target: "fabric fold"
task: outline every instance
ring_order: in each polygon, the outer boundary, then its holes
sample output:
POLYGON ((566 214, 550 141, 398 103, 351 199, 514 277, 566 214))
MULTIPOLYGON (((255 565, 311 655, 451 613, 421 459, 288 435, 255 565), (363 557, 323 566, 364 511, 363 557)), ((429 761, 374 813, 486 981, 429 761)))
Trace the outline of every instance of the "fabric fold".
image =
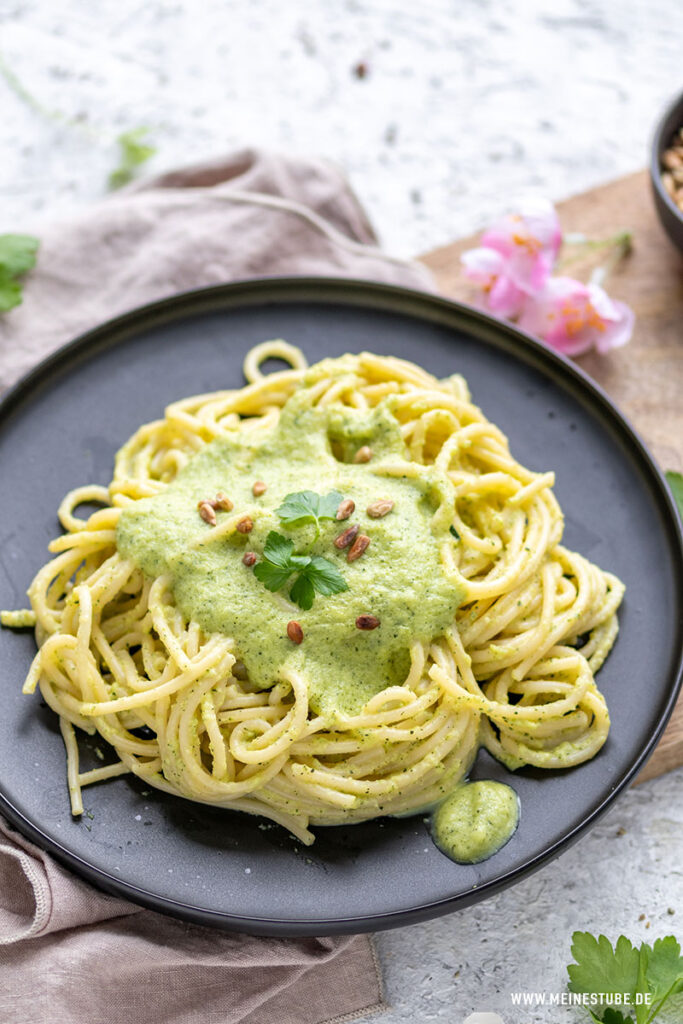
POLYGON ((325 275, 360 278, 434 291, 431 275, 423 266, 386 255, 376 247, 376 237, 355 196, 338 170, 323 160, 300 160, 246 149, 220 161, 176 171, 128 188, 93 206, 76 212, 70 220, 36 228, 41 241, 37 265, 25 282, 23 304, 0 320, 0 390, 13 382, 47 354, 79 334, 109 318, 149 302, 189 289, 258 276, 325 275))
POLYGON ((0 947, 14 944, 21 941, 140 912, 142 908, 99 891, 63 869, 52 857, 41 850, 0 818, 0 947))

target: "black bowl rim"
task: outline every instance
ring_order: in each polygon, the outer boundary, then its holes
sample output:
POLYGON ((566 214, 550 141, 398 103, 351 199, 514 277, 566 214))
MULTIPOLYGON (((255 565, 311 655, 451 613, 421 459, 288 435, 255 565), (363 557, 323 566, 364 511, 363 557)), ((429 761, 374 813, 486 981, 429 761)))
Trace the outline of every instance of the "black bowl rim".
POLYGON ((662 183, 661 157, 667 142, 667 136, 671 134, 670 122, 677 113, 680 117, 679 127, 683 127, 683 90, 668 104, 655 129, 651 147, 650 170, 650 176, 657 195, 673 215, 683 225, 683 213, 674 202, 662 183))

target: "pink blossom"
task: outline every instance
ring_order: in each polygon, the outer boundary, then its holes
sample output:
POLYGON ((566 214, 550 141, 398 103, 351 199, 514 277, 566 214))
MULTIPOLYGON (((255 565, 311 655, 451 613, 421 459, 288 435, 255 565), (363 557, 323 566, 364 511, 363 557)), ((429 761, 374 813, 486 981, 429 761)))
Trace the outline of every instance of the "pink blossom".
MULTIPOLYGON (((550 277, 563 239, 556 212, 548 201, 536 198, 522 202, 518 213, 508 215, 483 234, 480 246, 462 253, 465 276, 481 288, 480 305, 490 312, 512 321, 566 355, 574 356, 595 348, 600 354, 627 343, 633 331, 634 314, 626 304, 610 299, 597 282, 600 278, 594 275, 594 283, 586 285, 565 276, 550 277)), ((631 235, 623 233, 600 244, 620 244, 631 235)), ((606 274, 607 266, 595 273, 606 274)))
POLYGON ((461 259, 464 265, 464 272, 466 277, 482 288, 482 307, 497 315, 510 319, 515 318, 521 313, 525 298, 525 293, 515 285, 506 272, 504 257, 498 252, 490 248, 480 247, 463 252, 461 259))
POLYGON ((505 216, 484 233, 481 239, 481 246, 499 253, 504 258, 504 273, 518 289, 532 296, 542 289, 550 275, 562 242, 562 234, 556 211, 550 202, 541 198, 530 198, 520 203, 519 212, 505 216))
POLYGON ((518 322, 521 328, 541 338, 552 347, 568 356, 576 356, 594 347, 602 354, 613 348, 622 346, 630 340, 635 319, 633 311, 624 303, 610 299, 604 290, 596 284, 585 285, 569 277, 554 277, 549 280, 542 292, 526 304, 518 322))

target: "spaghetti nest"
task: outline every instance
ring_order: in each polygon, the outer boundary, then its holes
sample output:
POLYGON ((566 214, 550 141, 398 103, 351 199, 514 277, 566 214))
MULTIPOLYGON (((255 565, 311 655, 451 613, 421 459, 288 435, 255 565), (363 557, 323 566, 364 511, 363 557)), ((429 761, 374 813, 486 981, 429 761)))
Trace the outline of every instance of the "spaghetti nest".
POLYGON ((458 376, 439 381, 415 364, 367 353, 327 361, 309 370, 300 351, 282 342, 267 342, 248 353, 245 363, 246 387, 188 398, 169 406, 163 420, 142 426, 118 453, 110 487, 83 487, 68 494, 58 511, 65 533, 49 545, 55 557, 39 571, 29 590, 39 648, 23 689, 30 694, 38 684, 45 700, 59 716, 67 753, 72 813, 82 813, 81 786, 128 772, 173 795, 273 818, 307 844, 314 840, 308 826, 356 822, 382 815, 417 812, 437 803, 467 772, 480 744, 512 769, 526 764, 549 769, 577 764, 594 756, 608 736, 609 713, 593 678, 615 640, 623 586, 616 578, 560 545, 564 522, 552 489, 554 474, 529 472, 510 455, 507 438, 471 403, 465 382, 458 376), (324 715, 311 708, 305 672, 284 666, 266 689, 251 682, 234 637, 206 631, 179 610, 169 573, 151 578, 117 550, 117 522, 123 510, 164 491, 190 459, 214 439, 278 422, 283 407, 305 381, 313 405, 370 411, 387 399, 398 423, 409 465, 418 473, 427 466, 448 476, 455 496, 447 512, 450 526, 439 552, 443 573, 458 584, 464 597, 453 620, 440 635, 410 643, 406 677, 371 697, 357 713, 324 715), (74 727, 102 736, 116 752, 117 762, 81 773, 74 727), (284 359, 291 369, 264 376, 259 367, 268 356, 284 359), (84 502, 104 505, 85 521, 74 513, 84 502))

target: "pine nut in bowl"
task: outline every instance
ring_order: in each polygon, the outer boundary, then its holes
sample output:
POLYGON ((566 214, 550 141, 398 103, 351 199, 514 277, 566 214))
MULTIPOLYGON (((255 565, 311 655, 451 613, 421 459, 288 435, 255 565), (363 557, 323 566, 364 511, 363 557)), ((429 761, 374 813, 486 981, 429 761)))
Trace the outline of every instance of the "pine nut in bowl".
POLYGON ((670 104, 656 129, 651 150, 650 172, 656 209, 660 220, 671 240, 683 253, 683 92, 670 104))

